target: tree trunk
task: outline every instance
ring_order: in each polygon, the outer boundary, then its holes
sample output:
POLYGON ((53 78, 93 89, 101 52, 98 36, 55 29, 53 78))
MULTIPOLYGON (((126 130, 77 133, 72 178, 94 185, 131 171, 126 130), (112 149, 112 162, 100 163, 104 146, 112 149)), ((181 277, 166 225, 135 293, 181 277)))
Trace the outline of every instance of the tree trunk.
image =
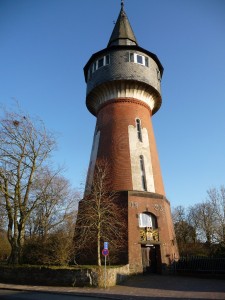
POLYGON ((98 258, 98 266, 101 266, 101 245, 100 241, 101 241, 100 224, 98 224, 97 240, 97 250, 98 254, 97 252, 98 258))
POLYGON ((10 243, 11 247, 11 252, 8 261, 9 264, 17 264, 21 263, 22 249, 23 249, 25 232, 24 222, 22 225, 16 226, 14 228, 14 234, 12 231, 12 225, 11 223, 8 227, 8 239, 10 243))
POLYGON ((20 258, 20 247, 18 246, 17 241, 13 241, 9 244, 11 244, 11 251, 10 255, 8 259, 8 263, 11 264, 19 264, 20 258))
POLYGON ((206 235, 206 241, 208 245, 211 245, 211 236, 209 232, 207 230, 206 235))

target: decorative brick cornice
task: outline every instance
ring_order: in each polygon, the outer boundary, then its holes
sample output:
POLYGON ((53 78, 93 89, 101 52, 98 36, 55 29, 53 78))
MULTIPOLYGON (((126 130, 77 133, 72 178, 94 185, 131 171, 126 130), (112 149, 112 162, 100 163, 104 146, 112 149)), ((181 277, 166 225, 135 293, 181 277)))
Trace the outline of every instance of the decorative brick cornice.
POLYGON ((146 198, 159 199, 160 199, 167 202, 170 206, 170 202, 164 195, 156 193, 141 191, 128 191, 128 195, 130 196, 134 196, 146 198))
POLYGON ((98 114, 101 109, 108 105, 118 103, 130 103, 140 105, 144 107, 149 111, 150 115, 152 115, 152 112, 149 106, 150 105, 148 105, 142 101, 135 98, 127 98, 123 97, 121 98, 111 99, 99 106, 97 113, 98 114))

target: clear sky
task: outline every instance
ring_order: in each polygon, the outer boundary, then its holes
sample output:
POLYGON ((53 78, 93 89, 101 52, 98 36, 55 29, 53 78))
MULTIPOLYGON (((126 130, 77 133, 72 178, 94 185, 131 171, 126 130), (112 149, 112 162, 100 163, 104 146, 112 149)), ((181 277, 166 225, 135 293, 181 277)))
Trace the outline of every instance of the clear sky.
MULTIPOLYGON (((125 0, 125 10, 140 46, 156 54, 164 67, 164 75, 162 81, 162 93, 163 101, 161 109, 153 117, 153 122, 161 166, 167 198, 170 200, 172 207, 179 205, 189 206, 205 199, 207 189, 225 184, 225 0, 125 0)), ((85 104, 86 87, 82 69, 92 54, 106 47, 120 10, 120 0, 0 0, 0 103, 13 109, 13 99, 17 99, 24 110, 33 116, 39 116, 44 122, 47 128, 57 134, 58 148, 52 159, 58 164, 65 164, 67 168, 65 175, 74 187, 79 187, 84 180, 89 161, 95 124, 95 118, 87 110, 85 104)))

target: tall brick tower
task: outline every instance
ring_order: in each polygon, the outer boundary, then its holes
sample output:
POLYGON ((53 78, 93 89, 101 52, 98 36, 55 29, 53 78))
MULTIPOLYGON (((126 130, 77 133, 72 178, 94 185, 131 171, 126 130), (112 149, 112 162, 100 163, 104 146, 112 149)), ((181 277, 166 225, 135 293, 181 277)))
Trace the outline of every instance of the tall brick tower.
POLYGON ((178 255, 177 247, 171 215, 170 204, 165 195, 161 172, 151 118, 159 109, 161 105, 161 97, 160 86, 163 68, 156 55, 139 46, 124 10, 124 5, 122 0, 119 15, 106 48, 92 55, 84 68, 85 79, 87 84, 86 104, 88 109, 97 119, 87 180, 85 194, 89 193, 93 177, 96 160, 103 158, 109 162, 113 190, 118 192, 121 202, 126 202, 127 208, 127 246, 128 250, 127 257, 131 272, 139 272, 145 270, 153 272, 161 272, 164 266, 169 265, 178 255))

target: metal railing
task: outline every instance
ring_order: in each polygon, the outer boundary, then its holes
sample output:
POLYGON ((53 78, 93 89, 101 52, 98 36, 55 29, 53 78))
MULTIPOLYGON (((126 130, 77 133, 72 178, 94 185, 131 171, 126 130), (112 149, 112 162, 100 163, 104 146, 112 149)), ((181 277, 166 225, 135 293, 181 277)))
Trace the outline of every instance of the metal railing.
POLYGON ((183 257, 178 260, 178 261, 173 263, 171 267, 172 271, 176 273, 188 273, 209 274, 225 274, 225 258, 216 258, 200 257, 196 256, 198 257, 183 257))

